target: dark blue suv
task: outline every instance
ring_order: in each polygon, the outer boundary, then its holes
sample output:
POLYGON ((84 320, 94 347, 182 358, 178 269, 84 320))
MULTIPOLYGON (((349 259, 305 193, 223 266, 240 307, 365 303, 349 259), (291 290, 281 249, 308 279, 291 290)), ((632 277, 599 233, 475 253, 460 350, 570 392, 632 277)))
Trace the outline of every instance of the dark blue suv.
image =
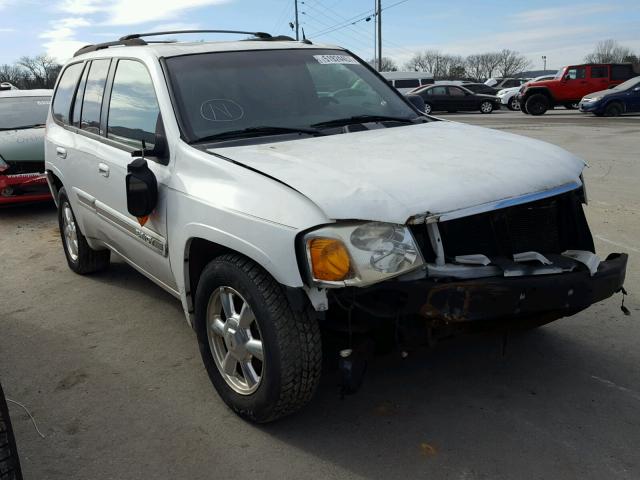
POLYGON ((632 112, 640 112, 640 75, 624 82, 610 89, 591 93, 582 98, 579 105, 580 111, 592 113, 598 116, 617 116, 623 113, 632 112))

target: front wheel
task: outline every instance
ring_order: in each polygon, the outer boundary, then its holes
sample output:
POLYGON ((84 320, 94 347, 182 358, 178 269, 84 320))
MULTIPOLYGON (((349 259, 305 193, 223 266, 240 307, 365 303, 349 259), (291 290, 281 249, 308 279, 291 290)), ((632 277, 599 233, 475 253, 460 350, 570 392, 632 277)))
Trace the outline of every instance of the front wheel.
POLYGON ((532 115, 536 116, 539 115, 543 115, 549 108, 549 99, 545 95, 541 94, 533 94, 527 99, 525 103, 527 112, 532 115))
POLYGON ((322 359, 319 325, 307 309, 300 311, 292 308, 283 288, 262 268, 245 257, 235 254, 226 254, 214 260, 206 266, 201 276, 196 293, 196 325, 201 356, 213 385, 226 404, 243 418, 260 423, 272 421, 294 412, 311 400, 320 378, 322 359))
POLYGON ((604 111, 604 116, 609 117, 615 117, 620 115, 623 113, 623 109, 621 105, 620 104, 616 102, 617 103, 612 103, 606 106, 606 107, 604 111))
POLYGON ((60 232, 64 251, 70 269, 76 273, 81 274, 87 274, 103 270, 108 267, 110 259, 110 250, 94 250, 88 244, 77 223, 76 217, 72 209, 68 196, 64 187, 58 192, 58 219, 60 232))
POLYGON ((493 103, 489 101, 483 101, 480 105, 479 110, 480 108, 481 113, 486 114, 488 114, 492 112, 494 107, 493 108, 493 103))

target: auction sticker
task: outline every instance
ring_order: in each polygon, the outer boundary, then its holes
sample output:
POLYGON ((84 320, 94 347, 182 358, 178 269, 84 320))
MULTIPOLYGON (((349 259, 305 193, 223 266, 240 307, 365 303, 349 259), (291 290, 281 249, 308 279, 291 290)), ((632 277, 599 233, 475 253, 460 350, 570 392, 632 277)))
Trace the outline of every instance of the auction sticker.
POLYGON ((354 58, 350 56, 346 55, 314 55, 314 58, 321 64, 359 64, 359 62, 354 58))

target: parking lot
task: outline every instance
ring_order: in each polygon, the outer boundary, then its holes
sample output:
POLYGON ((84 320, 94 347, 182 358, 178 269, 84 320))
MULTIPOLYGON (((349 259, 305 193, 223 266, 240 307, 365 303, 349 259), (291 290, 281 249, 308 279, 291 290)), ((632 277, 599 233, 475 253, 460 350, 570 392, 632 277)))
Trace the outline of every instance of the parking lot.
POLYGON ((0 376, 7 396, 28 406, 45 437, 40 439, 27 415, 16 405, 10 405, 26 479, 134 479, 291 478, 612 479, 640 479, 640 351, 637 344, 640 337, 640 116, 598 118, 560 109, 539 117, 504 111, 491 114, 445 114, 440 117, 516 133, 554 143, 586 159, 590 165, 585 174, 589 203, 587 214, 599 254, 604 258, 610 252, 629 252, 626 304, 632 316, 622 315, 620 294, 577 315, 533 331, 509 335, 504 353, 502 335, 478 335, 450 340, 405 359, 393 355, 378 358, 370 368, 361 392, 341 400, 335 374, 328 371, 313 402, 301 412, 274 424, 259 427, 243 422, 226 407, 213 390, 200 359, 194 334, 186 323, 178 301, 117 259, 106 273, 83 278, 72 273, 65 263, 53 205, 36 205, 0 210, 0 248, 4 278, 0 292, 0 376))

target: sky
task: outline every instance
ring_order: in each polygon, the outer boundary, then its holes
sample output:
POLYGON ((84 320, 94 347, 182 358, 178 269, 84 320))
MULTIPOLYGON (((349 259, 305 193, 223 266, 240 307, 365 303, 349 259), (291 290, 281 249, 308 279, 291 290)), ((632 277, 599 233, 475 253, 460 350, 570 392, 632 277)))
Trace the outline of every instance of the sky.
MULTIPOLYGON (((426 49, 437 49, 446 53, 465 55, 508 48, 520 52, 531 61, 533 69, 542 69, 542 55, 546 55, 548 68, 558 68, 567 64, 581 62, 600 40, 612 38, 640 54, 640 0, 612 0, 608 1, 554 0, 459 0, 455 2, 439 0, 383 0, 383 56, 389 56, 401 65, 416 52, 426 49)), ((205 28, 262 31, 279 34, 293 34, 288 23, 294 19, 294 0, 0 0, 0 64, 12 63, 22 56, 47 53, 63 63, 82 45, 113 40, 127 33, 164 30, 205 28)), ((374 50, 374 21, 365 18, 374 11, 374 0, 299 0, 300 23, 308 38, 317 43, 340 45, 367 59, 372 58, 374 50)), ((199 35, 184 39, 219 38, 199 35)))

